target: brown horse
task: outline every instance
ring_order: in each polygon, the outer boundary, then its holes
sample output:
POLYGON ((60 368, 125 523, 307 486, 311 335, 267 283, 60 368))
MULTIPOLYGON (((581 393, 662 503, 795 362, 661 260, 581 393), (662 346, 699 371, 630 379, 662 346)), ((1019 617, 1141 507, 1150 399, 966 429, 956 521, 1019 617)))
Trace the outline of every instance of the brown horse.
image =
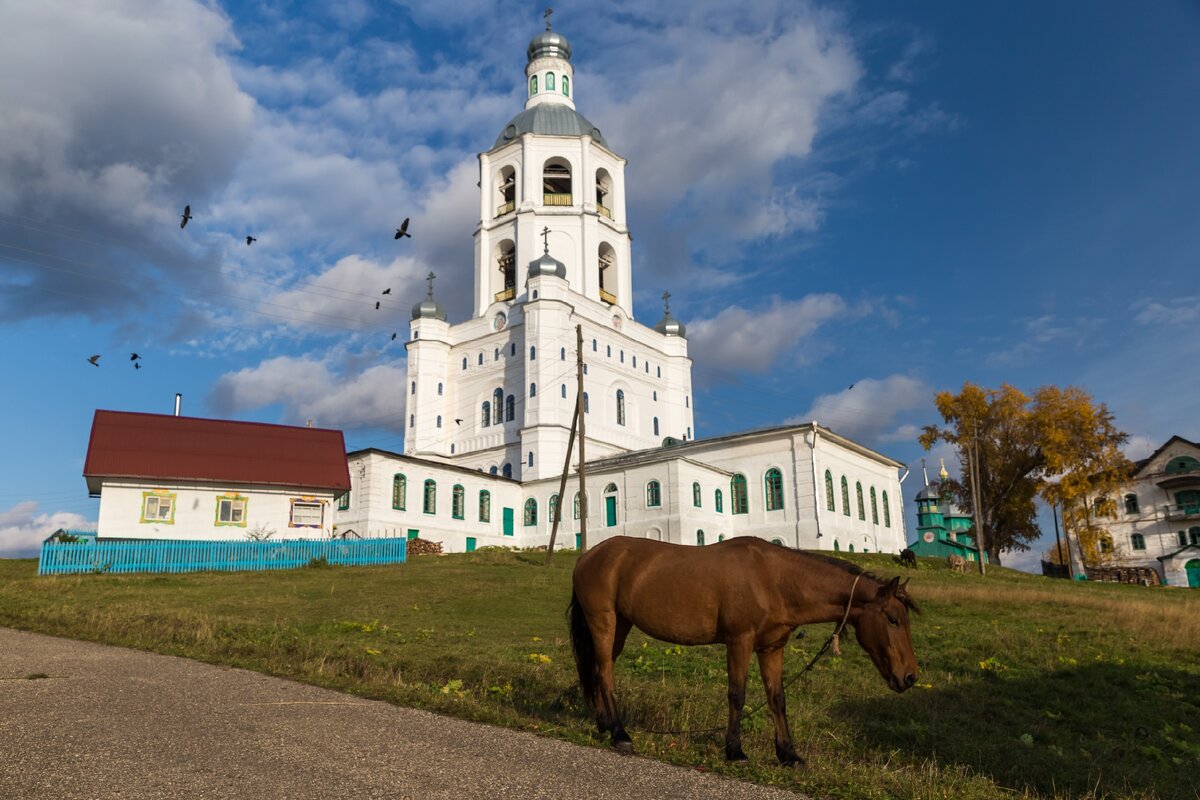
POLYGON ((752 537, 739 537, 707 547, 693 547, 617 536, 596 546, 580 558, 573 573, 573 593, 569 609, 571 639, 584 698, 596 712, 599 731, 611 733, 614 748, 623 753, 632 752, 632 741, 622 725, 614 696, 613 666, 633 625, 656 639, 685 645, 724 644, 727 648, 729 718, 726 731, 726 759, 746 761, 739 737, 750 655, 756 652, 775 728, 775 752, 783 765, 800 764, 787 723, 782 673, 785 645, 798 625, 846 620, 891 689, 901 693, 917 681, 917 667, 910 636, 908 608, 916 608, 897 577, 886 583, 845 560, 789 549, 752 537))
POLYGON ((910 548, 905 548, 900 552, 899 561, 901 565, 906 567, 917 568, 917 560, 915 552, 910 548))

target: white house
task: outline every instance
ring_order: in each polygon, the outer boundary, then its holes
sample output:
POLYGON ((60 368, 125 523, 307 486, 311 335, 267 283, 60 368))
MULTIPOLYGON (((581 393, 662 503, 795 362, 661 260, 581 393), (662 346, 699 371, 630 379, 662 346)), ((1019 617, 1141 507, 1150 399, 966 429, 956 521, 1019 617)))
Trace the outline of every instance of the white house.
POLYGON ((83 473, 91 496, 100 498, 97 539, 162 539, 195 540, 262 538, 329 538, 333 529, 333 502, 351 487, 341 431, 166 415, 96 410, 83 473))

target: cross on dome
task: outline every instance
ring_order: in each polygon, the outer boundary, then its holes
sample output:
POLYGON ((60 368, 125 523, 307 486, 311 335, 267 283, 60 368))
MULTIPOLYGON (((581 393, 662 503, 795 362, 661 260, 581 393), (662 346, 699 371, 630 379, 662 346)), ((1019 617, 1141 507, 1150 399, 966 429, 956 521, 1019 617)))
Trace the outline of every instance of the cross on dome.
POLYGON ((546 31, 551 31, 551 16, 553 13, 553 9, 548 6, 544 13, 546 27, 546 31))
POLYGON ((433 282, 436 276, 431 270, 427 276, 426 280, 428 285, 428 297, 432 299, 433 293, 433 282))
POLYGON ((664 291, 662 298, 664 302, 664 313, 667 317, 670 314, 669 309, 669 301, 670 295, 669 291, 664 291))
POLYGON ((544 253, 548 255, 548 237, 550 232, 549 228, 544 226, 541 235, 544 241, 544 253))

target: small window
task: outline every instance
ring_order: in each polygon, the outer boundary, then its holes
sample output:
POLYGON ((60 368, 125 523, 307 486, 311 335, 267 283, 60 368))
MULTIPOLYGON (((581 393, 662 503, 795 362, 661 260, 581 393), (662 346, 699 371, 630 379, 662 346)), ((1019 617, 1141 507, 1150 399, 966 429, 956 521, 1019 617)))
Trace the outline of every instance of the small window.
POLYGON ((524 526, 535 526, 537 523, 537 501, 533 498, 528 498, 524 507, 524 526))
POLYGON ((607 357, 611 357, 611 345, 606 345, 606 353, 607 357))
POLYGON ((584 392, 583 399, 584 413, 590 413, 588 392, 584 392))
POLYGON ((515 342, 511 342, 513 343, 510 343, 510 356, 515 357, 515 352, 516 346, 515 342))
POLYGON ((652 480, 647 484, 646 493, 646 499, 647 507, 661 507, 661 486, 658 480, 652 480))
POLYGON ((217 498, 216 521, 216 526, 237 526, 244 527, 246 523, 246 510, 247 498, 239 495, 226 496, 217 498))
POLYGON ((561 383, 560 390, 561 398, 566 400, 567 394, 566 385, 561 383))
POLYGON ((661 378, 661 367, 656 367, 656 377, 661 378))
POLYGON ((625 359, 623 350, 619 350, 619 359, 620 363, 624 363, 625 359))
POLYGON ((538 77, 535 75, 530 78, 530 94, 535 96, 538 92, 538 77))
POLYGON ((835 538, 833 548, 835 552, 841 551, 840 550, 840 545, 839 541, 835 538))
POLYGON ((338 510, 347 510, 350 506, 350 491, 347 491, 338 498, 338 510))
POLYGON ((847 548, 848 552, 854 552, 855 550, 853 543, 849 543, 847 548))
POLYGON ((530 361, 536 360, 536 346, 530 346, 530 361))
POLYGON ((659 419, 656 417, 654 417, 652 422, 653 426, 653 435, 657 437, 659 434, 659 419))
POLYGON ((576 520, 580 518, 580 494, 577 490, 574 495, 573 507, 573 515, 576 520))
POLYGON ((442 417, 443 416, 439 415, 436 418, 436 427, 440 429, 442 426, 442 417))
POLYGON ((443 396, 443 383, 439 382, 438 384, 437 393, 439 396, 443 396))
POLYGON ((652 394, 652 398, 654 402, 657 402, 657 391, 653 390, 652 394))
POLYGON ((1187 540, 1186 531, 1180 530, 1177 534, 1177 540, 1178 546, 1183 547, 1187 546, 1187 540))
POLYGON ((484 362, 484 355, 481 351, 477 357, 477 362, 479 366, 482 366, 484 362))
POLYGON ((504 463, 502 470, 502 476, 506 478, 512 478, 513 472, 511 463, 504 463))
POLYGON ((845 476, 841 476, 842 514, 848 517, 851 516, 849 494, 849 487, 848 482, 845 476))
POLYGON ((536 397, 537 391, 536 383, 531 383, 529 392, 531 398, 536 397))
POLYGON ((489 473, 492 475, 497 475, 499 471, 497 466, 494 465, 490 467, 489 473))
POLYGON ((702 506, 702 498, 701 487, 698 482, 694 482, 692 487, 693 491, 693 503, 694 507, 699 508, 702 506))
MULTIPOLYGON (((462 370, 464 370, 465 371, 468 367, 468 360, 465 356, 462 360, 462 370)), ((414 389, 415 391, 415 386, 414 389)))
POLYGON ((783 546, 784 543, 782 539, 778 538, 772 538, 772 543, 779 546, 783 546))
POLYGON ((826 469, 825 476, 826 506, 828 511, 835 512, 836 508, 833 479, 831 472, 826 469))
POLYGON ((552 71, 545 74, 545 89, 547 92, 551 92, 555 90, 555 75, 552 71))
POLYGON ((454 485, 452 492, 452 518, 457 519, 465 519, 465 491, 463 485, 454 485))
POLYGON ((436 513, 436 482, 431 479, 427 479, 424 483, 423 508, 423 512, 427 514, 432 514, 436 513))
MULTIPOLYGON (((478 511, 479 521, 485 523, 490 522, 490 492, 486 490, 481 490, 479 497, 479 507, 478 511)), ((491 467, 491 474, 496 474, 496 467, 491 467)))
POLYGON ((553 523, 556 521, 556 517, 558 513, 559 499, 558 494, 552 494, 549 500, 548 507, 548 522, 553 523))
POLYGON ((490 425, 491 415, 491 403, 488 401, 483 401, 481 408, 481 427, 487 427, 490 425))
POLYGON ((626 423, 625 412, 625 396, 623 390, 618 389, 616 393, 616 406, 617 424, 623 427, 626 423))
POLYGON ((560 350, 560 360, 565 362, 566 358, 566 352, 565 347, 561 347, 560 350))
POLYGON ((534 455, 533 451, 529 451, 527 455, 527 467, 533 467, 534 461, 534 455))
POLYGON ((494 348, 494 361, 498 361, 500 356, 500 350, 497 346, 497 348, 494 348))
POLYGON ((861 482, 856 482, 856 493, 858 516, 859 519, 865 521, 866 517, 864 503, 864 496, 861 482))
POLYGON ((395 510, 406 510, 406 475, 398 473, 393 476, 392 499, 392 508, 395 510))
POLYGON ((870 496, 872 519, 872 524, 879 525, 879 520, 877 498, 875 487, 872 486, 869 492, 870 496))
POLYGON ((1139 504, 1137 495, 1133 493, 1125 494, 1124 500, 1125 510, 1125 514, 1135 514, 1139 513, 1139 504))
POLYGON ((731 512, 736 515, 748 513, 748 507, 747 486, 745 476, 741 474, 735 474, 731 480, 731 512))
POLYGON ((456 450, 456 445, 453 443, 451 443, 450 448, 450 453, 451 455, 455 454, 456 450))
POLYGON ((722 542, 726 540, 724 534, 719 534, 718 537, 718 542, 722 542))
POLYGON ((296 500, 292 500, 289 521, 289 527, 311 527, 318 528, 323 526, 323 504, 319 502, 296 500))
POLYGON ((697 530, 696 537, 696 542, 697 546, 704 546, 705 542, 705 536, 703 530, 697 530))
POLYGON ((562 94, 565 96, 570 96, 569 85, 569 76, 563 75, 561 80, 561 84, 562 94))
POLYGON ((685 395, 685 406, 686 408, 690 408, 690 397, 685 395))
POLYGON ((888 495, 886 491, 883 491, 881 496, 882 498, 884 525, 890 528, 891 524, 890 513, 890 509, 888 501, 888 495))
POLYGON ((592 339, 592 348, 593 352, 596 352, 598 348, 598 343, 596 339, 592 339))
POLYGON ((765 492, 766 510, 770 511, 783 509, 783 480, 781 471, 777 468, 773 468, 768 470, 765 476, 765 492))
POLYGON ((1200 527, 1193 527, 1189 529, 1188 536, 1188 541, 1190 545, 1200 545, 1200 527))
POLYGON ((493 423, 498 425, 504 422, 504 394, 502 388, 496 388, 493 392, 492 398, 493 408, 493 423))
POLYGON ((1142 533, 1134 533, 1131 537, 1131 541, 1132 549, 1135 550, 1141 551, 1146 549, 1144 537, 1142 533))
POLYGON ((508 423, 514 421, 515 417, 515 396, 510 394, 505 398, 505 419, 508 423))
POLYGON ((416 384, 414 380, 411 383, 410 394, 415 395, 416 388, 416 384))
POLYGON ((410 413, 409 426, 410 427, 414 427, 415 425, 415 416, 411 414, 410 413))
POLYGON ((636 369, 637 365, 637 359, 636 355, 632 357, 632 368, 636 369))
POLYGON ((716 489, 714 495, 714 508, 717 513, 723 513, 723 494, 721 489, 716 489))

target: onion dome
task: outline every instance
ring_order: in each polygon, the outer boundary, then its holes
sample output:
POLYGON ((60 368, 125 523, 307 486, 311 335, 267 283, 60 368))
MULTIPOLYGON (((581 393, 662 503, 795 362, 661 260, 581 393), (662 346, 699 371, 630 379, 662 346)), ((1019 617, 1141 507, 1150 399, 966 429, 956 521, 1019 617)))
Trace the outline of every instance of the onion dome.
POLYGON ((601 132, 595 125, 569 106, 557 102, 540 104, 524 110, 511 119, 495 140, 493 147, 498 147, 520 137, 523 133, 530 133, 561 136, 590 136, 605 148, 609 147, 601 132))
POLYGON ((548 242, 549 228, 543 228, 544 243, 544 254, 529 263, 528 274, 529 279, 541 276, 553 276, 564 279, 566 278, 566 269, 564 264, 551 256, 548 251, 548 242))
POLYGON ((937 484, 932 484, 923 487, 916 497, 916 501, 929 500, 938 500, 940 497, 937 484))
POLYGON ((669 310, 669 292, 664 292, 662 298, 664 301, 664 316, 655 326, 655 330, 661 334, 686 338, 686 326, 681 322, 672 317, 669 310))
POLYGON ((433 299, 433 281, 435 277, 434 273, 430 272, 427 277, 428 287, 428 292, 427 297, 413 306, 412 311, 412 319, 416 320, 425 318, 436 319, 445 322, 447 318, 444 308, 438 302, 433 299))
POLYGON ((527 50, 528 61, 533 62, 536 58, 547 57, 561 58, 569 61, 571 56, 571 47, 566 37, 559 33, 548 29, 534 36, 529 43, 527 50))

